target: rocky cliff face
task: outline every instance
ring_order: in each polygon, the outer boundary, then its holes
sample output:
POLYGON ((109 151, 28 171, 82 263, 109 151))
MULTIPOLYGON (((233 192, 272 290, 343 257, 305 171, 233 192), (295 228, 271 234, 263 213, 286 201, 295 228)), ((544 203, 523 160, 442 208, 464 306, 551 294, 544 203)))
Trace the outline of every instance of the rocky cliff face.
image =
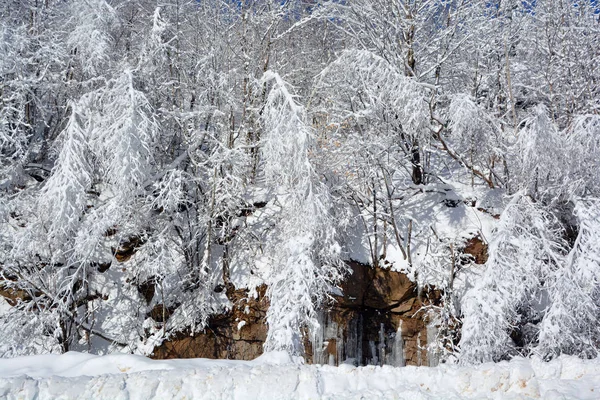
MULTIPOLYGON (((338 294, 333 295, 333 301, 323 307, 320 314, 320 329, 316 332, 305 332, 305 355, 308 363, 329 364, 337 365, 348 361, 357 365, 430 365, 426 349, 433 330, 428 330, 429 319, 426 310, 429 305, 439 305, 442 293, 431 288, 418 290, 415 283, 402 273, 349 261, 351 272, 342 283, 338 294)), ((222 287, 233 306, 227 313, 211 316, 205 331, 195 333, 183 332, 154 349, 152 357, 158 359, 181 358, 202 358, 252 360, 261 354, 268 329, 265 318, 269 305, 265 285, 256 288, 256 296, 249 296, 249 290, 222 287)), ((487 245, 477 236, 467 241, 461 252, 471 258, 475 264, 484 264, 487 259, 487 245)), ((27 292, 10 288, 5 281, 0 283, 0 293, 10 305, 31 300, 27 292)), ((173 311, 157 303, 148 315, 158 322, 167 321, 173 311)), ((150 280, 137 285, 139 292, 149 304, 155 294, 155 282, 150 280)), ((133 242, 116 251, 118 260, 126 260, 134 253, 139 243, 133 242)), ((110 266, 99 265, 99 272, 105 272, 110 266)))
POLYGON ((152 357, 156 359, 185 358, 199 358, 251 360, 262 354, 263 344, 266 338, 267 330, 265 318, 269 303, 265 295, 266 286, 257 287, 257 298, 249 297, 247 289, 229 290, 228 296, 232 302, 232 308, 228 313, 213 316, 209 321, 207 328, 202 332, 192 335, 184 333, 165 342, 154 350, 152 357))
MULTIPOLYGON (((439 293, 429 290, 418 293, 416 285, 404 274, 381 268, 375 268, 355 262, 348 262, 352 272, 341 285, 342 295, 334 296, 334 301, 321 312, 321 329, 317 332, 307 332, 305 346, 307 362, 336 365, 343 362, 352 362, 357 365, 382 364, 405 365, 426 365, 427 318, 422 306, 439 300, 439 293)), ((200 357, 207 358, 252 359, 261 354, 267 330, 265 317, 269 304, 265 295, 266 287, 258 287, 257 298, 249 298, 247 290, 233 290, 228 293, 233 305, 230 312, 212 317, 205 331, 192 335, 182 334, 164 343, 155 349, 153 357, 158 359, 200 357)))
POLYGON ((399 366, 408 365, 427 365, 427 316, 423 306, 439 300, 439 293, 432 290, 418 292, 418 288, 405 274, 382 268, 374 268, 354 262, 349 262, 352 273, 341 285, 343 296, 335 296, 335 301, 330 308, 323 311, 321 332, 315 332, 309 360, 321 364, 327 363, 336 365, 343 362, 352 362, 358 365, 377 365, 390 364, 399 366))

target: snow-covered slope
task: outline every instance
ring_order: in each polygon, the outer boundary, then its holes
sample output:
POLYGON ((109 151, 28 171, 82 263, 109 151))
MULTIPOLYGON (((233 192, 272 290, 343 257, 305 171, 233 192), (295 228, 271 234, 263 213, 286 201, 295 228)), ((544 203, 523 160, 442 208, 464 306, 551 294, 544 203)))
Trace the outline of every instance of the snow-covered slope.
POLYGON ((549 363, 539 360, 515 359, 509 362, 468 367, 445 365, 434 368, 420 367, 356 367, 349 365, 338 367, 295 364, 285 353, 269 353, 250 362, 200 359, 157 361, 140 356, 122 355, 97 356, 71 352, 63 355, 34 356, 0 360, 0 398, 13 399, 210 399, 456 399, 464 398, 519 399, 535 398, 552 399, 596 399, 600 397, 600 360, 582 360, 571 357, 562 357, 549 363))

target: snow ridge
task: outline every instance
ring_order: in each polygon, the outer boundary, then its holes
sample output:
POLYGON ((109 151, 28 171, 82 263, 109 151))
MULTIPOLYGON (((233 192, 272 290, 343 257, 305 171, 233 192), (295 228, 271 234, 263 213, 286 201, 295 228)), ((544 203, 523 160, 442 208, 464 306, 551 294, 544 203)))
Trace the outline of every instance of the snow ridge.
POLYGON ((0 360, 0 398, 9 399, 165 399, 415 399, 460 399, 464 398, 491 399, 596 399, 600 390, 600 361, 563 356, 550 362, 544 362, 540 359, 515 358, 509 362, 488 363, 473 367, 442 365, 437 368, 376 366, 356 367, 347 364, 339 367, 310 365, 302 365, 284 352, 268 353, 253 361, 209 360, 199 359, 158 361, 139 356, 121 355, 99 356, 70 352, 63 355, 34 356, 0 360))

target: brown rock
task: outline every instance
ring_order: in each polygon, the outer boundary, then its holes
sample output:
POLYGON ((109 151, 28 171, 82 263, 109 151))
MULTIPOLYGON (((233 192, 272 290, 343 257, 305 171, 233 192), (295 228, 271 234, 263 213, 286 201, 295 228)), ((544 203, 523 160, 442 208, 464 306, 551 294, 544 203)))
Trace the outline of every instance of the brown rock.
POLYGON ((217 347, 218 339, 214 336, 208 335, 186 336, 182 334, 165 342, 160 346, 154 350, 152 358, 159 359, 186 358, 210 358, 212 359, 219 358, 218 345, 217 347))
POLYGON ((119 247, 117 249, 113 249, 113 253, 115 257, 118 262, 125 262, 129 260, 146 241, 140 236, 134 236, 120 243, 119 247))
POLYGON ((411 311, 412 310, 416 300, 416 298, 410 298, 396 307, 390 310, 390 312, 394 313, 403 314, 411 311))
POLYGON ((156 284, 156 277, 152 277, 140 284, 136 285, 138 291, 141 296, 145 298, 146 304, 150 304, 155 294, 156 284))
POLYGON ((486 264, 488 257, 488 245, 484 242, 480 236, 475 236, 467 241, 464 248, 463 252, 472 256, 476 264, 486 264))
POLYGON ((332 356, 335 358, 337 358, 337 343, 336 339, 329 339, 327 345, 326 351, 328 355, 332 356))
POLYGON ((171 315, 173 311, 173 310, 167 307, 165 308, 163 304, 156 304, 152 309, 147 315, 147 316, 151 318, 155 321, 160 323, 164 323, 171 315))
POLYGON ((362 306, 364 302, 364 296, 373 278, 374 272, 370 266, 359 263, 357 262, 351 261, 347 263, 351 272, 341 284, 341 289, 344 296, 336 297, 336 303, 347 307, 358 306, 362 306))
POLYGON ((166 341, 162 345, 155 348, 152 357, 156 359, 183 358, 197 358, 252 360, 263 353, 263 344, 266 339, 267 329, 265 318, 269 303, 266 297, 266 286, 257 287, 257 298, 248 297, 248 289, 228 290, 228 296, 234 305, 228 312, 211 317, 205 330, 193 335, 180 334, 166 341), (246 324, 237 329, 242 320, 246 324))
POLYGON ((410 298, 415 296, 416 286, 405 274, 388 269, 376 268, 356 262, 352 261, 348 263, 351 273, 344 281, 341 285, 343 296, 335 298, 338 305, 345 307, 352 307, 363 306, 381 309, 396 306, 400 303, 410 298))
POLYGON ((27 292, 23 290, 6 287, 4 285, 0 285, 0 296, 3 296, 5 298, 9 305, 14 306, 21 301, 29 301, 33 298, 27 292))
POLYGON ((364 305, 368 307, 383 309, 390 307, 403 302, 416 295, 416 285, 404 274, 386 269, 376 268, 371 285, 365 295, 364 305))

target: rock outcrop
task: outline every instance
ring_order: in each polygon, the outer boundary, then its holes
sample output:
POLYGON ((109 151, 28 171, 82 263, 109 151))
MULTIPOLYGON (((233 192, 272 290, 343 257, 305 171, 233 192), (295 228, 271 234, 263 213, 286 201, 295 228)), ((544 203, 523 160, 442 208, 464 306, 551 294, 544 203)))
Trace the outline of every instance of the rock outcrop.
POLYGON ((475 264, 485 264, 488 258, 488 245, 484 242, 480 236, 474 236, 466 242, 463 251, 463 253, 472 257, 475 264))
MULTIPOLYGON (((352 272, 341 285, 343 295, 334 296, 335 301, 321 312, 322 331, 306 333, 305 347, 307 362, 312 363, 328 363, 337 364, 350 360, 359 365, 388 364, 425 365, 427 358, 425 348, 427 343, 426 316, 422 308, 424 304, 439 299, 439 293, 432 291, 418 293, 416 285, 404 274, 381 268, 375 268, 355 262, 348 262, 352 272)), ((208 358, 250 360, 261 354, 267 331, 265 318, 269 303, 265 295, 266 287, 262 286, 257 289, 258 297, 248 297, 248 290, 229 290, 228 295, 233 305, 229 312, 211 317, 205 331, 191 335, 183 333, 165 342, 154 350, 153 357, 158 359, 199 357, 208 358)))
POLYGON ((382 268, 375 268, 355 262, 349 262, 352 273, 341 285, 343 296, 335 296, 335 301, 329 309, 323 312, 321 339, 316 337, 308 355, 309 362, 337 364, 351 360, 357 365, 381 364, 408 365, 426 365, 427 361, 426 347, 427 343, 427 315, 423 309, 424 305, 439 301, 440 294, 432 290, 418 292, 417 286, 405 274, 382 268))
POLYGON ((263 344, 266 338, 267 330, 265 318, 269 303, 265 295, 267 287, 263 285, 257 288, 257 297, 250 297, 247 289, 229 290, 227 295, 232 302, 232 307, 229 312, 211 317, 206 328, 202 332, 192 335, 183 333, 165 342, 155 349, 152 357, 158 359, 183 358, 201 358, 251 360, 262 354, 263 344))

